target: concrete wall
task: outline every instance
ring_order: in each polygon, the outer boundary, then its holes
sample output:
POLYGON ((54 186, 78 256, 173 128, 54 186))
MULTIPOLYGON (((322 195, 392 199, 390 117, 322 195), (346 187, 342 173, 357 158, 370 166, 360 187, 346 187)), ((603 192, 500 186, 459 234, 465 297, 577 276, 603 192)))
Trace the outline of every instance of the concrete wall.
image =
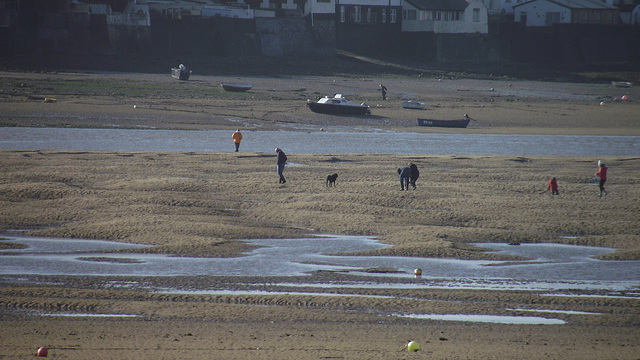
POLYGON ((313 25, 311 17, 250 20, 242 19, 186 17, 180 20, 157 16, 151 18, 151 27, 136 29, 129 27, 107 27, 105 16, 75 13, 59 14, 44 14, 29 12, 18 16, 14 26, 0 28, 0 63, 21 65, 25 59, 48 66, 56 56, 63 65, 70 59, 81 65, 91 60, 98 66, 109 61, 103 54, 122 61, 127 66, 133 62, 140 68, 147 68, 154 63, 161 68, 171 65, 196 63, 211 65, 214 69, 216 59, 225 58, 240 62, 244 58, 259 59, 263 57, 314 57, 335 54, 335 48, 371 56, 392 57, 404 57, 425 64, 517 63, 535 66, 549 64, 558 70, 590 67, 603 68, 615 67, 636 71, 640 68, 640 27, 625 26, 559 25, 541 28, 529 28, 513 23, 501 23, 497 32, 490 34, 459 34, 401 33, 399 26, 369 26, 336 23, 332 15, 314 16, 313 25))

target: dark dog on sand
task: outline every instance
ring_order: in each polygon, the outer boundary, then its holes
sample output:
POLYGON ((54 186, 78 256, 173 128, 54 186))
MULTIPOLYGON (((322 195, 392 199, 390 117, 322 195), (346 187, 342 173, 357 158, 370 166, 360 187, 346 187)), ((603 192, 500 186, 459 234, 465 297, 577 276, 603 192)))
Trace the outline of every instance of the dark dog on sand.
POLYGON ((326 186, 329 187, 334 186, 335 188, 335 183, 338 176, 338 174, 331 174, 333 175, 328 175, 326 181, 326 186))

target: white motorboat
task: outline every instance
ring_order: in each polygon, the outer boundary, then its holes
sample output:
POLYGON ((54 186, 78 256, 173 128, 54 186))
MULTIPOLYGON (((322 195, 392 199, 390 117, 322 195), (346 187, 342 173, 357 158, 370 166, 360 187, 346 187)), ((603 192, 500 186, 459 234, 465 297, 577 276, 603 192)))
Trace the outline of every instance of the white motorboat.
POLYGON ((326 96, 315 102, 311 100, 307 100, 307 105, 312 111, 317 113, 332 114, 361 115, 370 114, 369 106, 365 103, 358 104, 350 101, 343 97, 342 94, 337 94, 333 97, 326 96))

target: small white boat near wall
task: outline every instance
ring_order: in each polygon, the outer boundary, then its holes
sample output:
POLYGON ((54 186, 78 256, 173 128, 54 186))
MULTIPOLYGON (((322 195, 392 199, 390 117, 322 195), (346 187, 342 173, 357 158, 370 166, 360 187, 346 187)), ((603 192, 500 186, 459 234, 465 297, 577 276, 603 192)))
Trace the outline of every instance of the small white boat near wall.
POLYGON ((422 102, 412 101, 403 101, 402 103, 402 107, 408 109, 424 109, 426 106, 426 104, 422 102))

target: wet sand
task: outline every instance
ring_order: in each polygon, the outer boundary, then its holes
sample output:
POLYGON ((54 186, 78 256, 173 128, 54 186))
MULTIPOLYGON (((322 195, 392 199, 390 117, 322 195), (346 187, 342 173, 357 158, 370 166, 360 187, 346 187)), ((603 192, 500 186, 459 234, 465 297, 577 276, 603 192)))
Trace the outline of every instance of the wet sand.
MULTIPOLYGON (((237 239, 290 237, 313 233, 373 235, 394 247, 367 252, 376 255, 403 255, 487 260, 497 255, 469 246, 473 242, 554 242, 619 248, 604 259, 640 259, 638 216, 640 157, 541 157, 332 154, 306 155, 290 154, 286 185, 277 184, 274 153, 205 153, 26 151, 2 151, 1 230, 28 229, 26 235, 99 239, 154 245, 149 251, 186 256, 237 256, 249 247, 237 239), (415 162, 422 170, 416 191, 400 191, 395 169, 409 162, 415 162), (609 195, 600 199, 592 180, 598 158, 610 166, 609 195), (560 196, 543 192, 550 176, 558 177, 560 196), (326 188, 325 176, 335 172, 340 174, 336 188, 326 188)), ((422 289, 373 291, 353 290, 353 294, 387 295, 391 298, 302 295, 191 295, 152 293, 135 284, 151 283, 158 287, 235 288, 244 281, 268 283, 281 280, 202 277, 152 278, 29 277, 3 277, 0 288, 0 326, 11 333, 0 340, 0 358, 22 358, 34 355, 38 346, 47 346, 56 358, 163 359, 231 358, 236 359, 307 359, 330 358, 363 359, 430 357, 444 359, 638 358, 640 303, 637 298, 550 296, 539 292, 422 289), (564 319, 565 325, 519 325, 419 320, 389 316, 393 313, 523 315, 564 319), (45 313, 74 313, 139 315, 120 318, 41 316, 45 313), (424 350, 416 354, 402 349, 410 339, 418 341, 424 350), (568 310, 584 312, 549 314, 542 310, 568 310)), ((385 78, 391 97, 386 103, 377 100, 377 79, 330 78, 292 79, 197 77, 184 84, 164 75, 130 74, 35 74, 3 73, 0 119, 3 125, 28 126, 154 127, 176 129, 294 128, 306 125, 368 127, 421 131, 638 135, 636 88, 621 89, 602 84, 571 84, 469 80, 385 78), (337 90, 374 106, 372 118, 326 116, 309 113, 303 100, 337 90), (405 96, 429 103, 419 114, 445 118, 467 112, 479 121, 467 130, 445 130, 413 127, 416 112, 400 108, 399 102, 405 96), (239 94, 223 93, 218 81, 254 82, 254 91, 239 94), (615 100, 624 90, 631 101, 615 100)))
POLYGON ((620 88, 607 83, 576 83, 527 81, 511 79, 496 79, 486 80, 438 77, 320 77, 316 76, 264 77, 199 76, 195 73, 189 81, 178 81, 165 74, 60 72, 56 73, 30 73, 0 72, 3 81, 0 85, 0 124, 4 126, 49 126, 193 129, 262 129, 266 130, 293 129, 306 130, 307 126, 321 127, 326 130, 370 128, 397 129, 402 131, 487 133, 624 135, 640 135, 637 116, 640 111, 640 87, 620 88), (306 106, 306 100, 341 93, 349 100, 368 103, 372 110, 371 116, 335 116, 312 113, 306 106), (419 127, 415 118, 461 119, 465 113, 476 120, 465 130, 419 127), (219 85, 223 82, 252 83, 254 89, 243 93, 225 92, 219 85), (404 99, 425 102, 425 110, 403 109, 401 103, 404 99), (388 100, 382 101, 378 87, 381 82, 389 89, 388 100), (43 102, 46 98, 56 102, 43 102))

